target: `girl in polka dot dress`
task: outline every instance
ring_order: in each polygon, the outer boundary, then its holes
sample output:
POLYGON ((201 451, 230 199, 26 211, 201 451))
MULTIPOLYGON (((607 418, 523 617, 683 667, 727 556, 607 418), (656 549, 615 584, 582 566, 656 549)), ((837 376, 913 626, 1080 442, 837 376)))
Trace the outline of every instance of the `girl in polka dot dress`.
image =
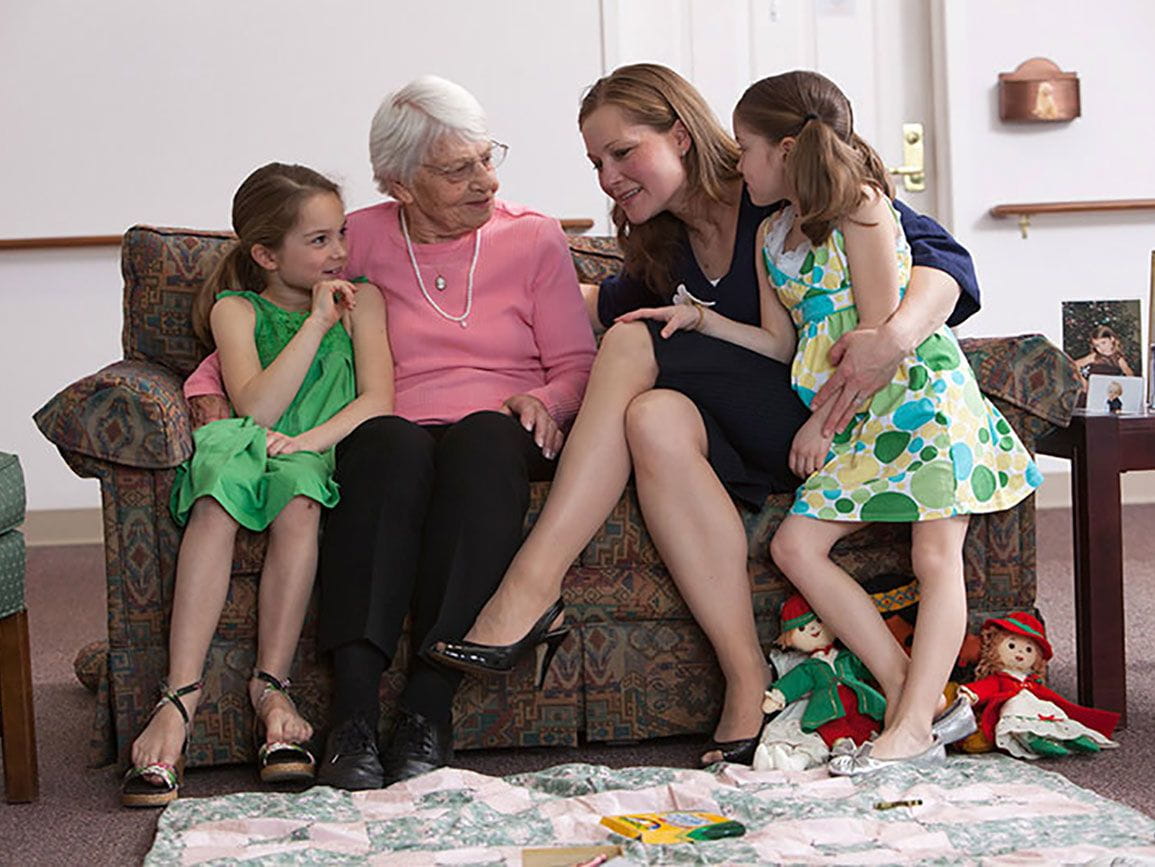
MULTIPOLYGON (((966 628, 966 606, 962 554, 969 514, 1004 510, 1030 495, 1042 480, 1039 471, 1005 418, 982 394, 954 335, 944 325, 904 358, 890 384, 863 400, 850 425, 831 438, 821 433, 833 401, 818 409, 798 432, 791 449, 791 468, 802 479, 793 507, 770 544, 775 561, 837 635, 869 666, 889 700, 883 734, 856 754, 832 761, 831 772, 858 774, 898 761, 941 761, 944 746, 932 732, 932 722, 966 628), (912 523, 912 565, 921 587, 920 611, 911 657, 898 645, 862 588, 828 557, 836 540, 873 521, 912 523)), ((765 221, 759 232, 764 328, 794 327, 798 339, 791 372, 794 388, 806 405, 834 370, 827 355, 832 344, 851 329, 881 327, 897 308, 910 276, 910 251, 892 202, 888 175, 878 155, 853 132, 851 104, 833 83, 817 73, 796 70, 752 84, 734 110, 734 129, 743 153, 739 166, 756 205, 785 200, 788 205, 765 221)))

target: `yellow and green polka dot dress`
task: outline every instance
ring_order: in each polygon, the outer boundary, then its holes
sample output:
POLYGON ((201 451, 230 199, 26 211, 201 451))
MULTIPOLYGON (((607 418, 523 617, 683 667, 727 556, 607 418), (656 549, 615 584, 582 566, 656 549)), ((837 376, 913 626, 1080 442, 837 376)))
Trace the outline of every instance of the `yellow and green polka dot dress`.
MULTIPOLYGON (((910 522, 1008 509, 1032 493, 1043 479, 1032 458, 1000 411, 980 392, 973 373, 953 333, 944 325, 902 362, 891 383, 883 388, 834 440, 824 465, 799 486, 792 512, 824 520, 910 522)), ((763 253, 772 284, 798 329, 798 343, 792 366, 792 386, 807 405, 834 370, 827 356, 832 344, 858 324, 843 236, 836 228, 825 243, 815 249, 808 244, 784 253, 783 246, 795 217, 792 206, 779 213, 766 237, 763 253)), ((897 215, 893 210, 902 292, 910 278, 910 250, 897 215)))

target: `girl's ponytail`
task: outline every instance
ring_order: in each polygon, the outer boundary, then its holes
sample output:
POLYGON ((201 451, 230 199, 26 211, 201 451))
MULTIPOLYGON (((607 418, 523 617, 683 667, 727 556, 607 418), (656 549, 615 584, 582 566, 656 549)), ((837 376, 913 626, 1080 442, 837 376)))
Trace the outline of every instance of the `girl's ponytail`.
POLYGON ((863 168, 862 157, 856 150, 838 137, 833 129, 819 118, 806 121, 797 137, 786 163, 786 175, 798 198, 800 228, 812 244, 818 246, 828 238, 834 226, 847 214, 857 209, 862 202, 863 168))
POLYGON ((203 345, 212 351, 215 346, 209 319, 212 308, 220 292, 230 290, 260 292, 265 289, 265 276, 263 270, 252 258, 251 252, 252 246, 238 239, 228 243, 226 251, 194 298, 191 314, 194 333, 203 345))
POLYGON ((890 174, 881 157, 874 148, 856 133, 851 132, 850 145, 860 154, 863 161, 863 167, 867 177, 866 182, 875 187, 890 199, 894 198, 894 190, 890 174))

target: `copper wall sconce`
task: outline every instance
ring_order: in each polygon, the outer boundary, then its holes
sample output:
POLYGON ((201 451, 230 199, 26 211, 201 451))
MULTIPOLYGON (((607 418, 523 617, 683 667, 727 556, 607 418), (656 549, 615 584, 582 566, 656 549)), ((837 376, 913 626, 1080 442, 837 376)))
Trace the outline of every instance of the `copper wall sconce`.
POLYGON ((1020 122, 1061 122, 1073 120, 1081 114, 1079 83, 1076 73, 1061 71, 1057 65, 1047 58, 1036 57, 1023 62, 1012 73, 999 73, 999 114, 1001 120, 1020 122))

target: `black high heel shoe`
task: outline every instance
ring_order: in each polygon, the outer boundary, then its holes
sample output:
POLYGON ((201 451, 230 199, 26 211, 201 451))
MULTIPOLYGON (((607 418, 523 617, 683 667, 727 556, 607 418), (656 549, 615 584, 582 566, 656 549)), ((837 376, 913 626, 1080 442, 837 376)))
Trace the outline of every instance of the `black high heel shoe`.
POLYGON ((522 639, 510 645, 487 645, 464 640, 456 642, 437 642, 423 652, 430 662, 471 673, 508 675, 523 657, 534 651, 538 654, 534 682, 540 691, 556 652, 570 631, 567 624, 552 630, 551 626, 564 611, 563 599, 559 598, 547 610, 522 639))
POLYGON ((718 762, 724 762, 733 764, 752 765, 755 752, 761 740, 763 731, 768 722, 777 716, 778 712, 764 714, 758 734, 751 738, 722 742, 711 740, 705 746, 699 755, 704 755, 711 752, 720 752, 722 757, 714 762, 701 765, 707 767, 718 762))

